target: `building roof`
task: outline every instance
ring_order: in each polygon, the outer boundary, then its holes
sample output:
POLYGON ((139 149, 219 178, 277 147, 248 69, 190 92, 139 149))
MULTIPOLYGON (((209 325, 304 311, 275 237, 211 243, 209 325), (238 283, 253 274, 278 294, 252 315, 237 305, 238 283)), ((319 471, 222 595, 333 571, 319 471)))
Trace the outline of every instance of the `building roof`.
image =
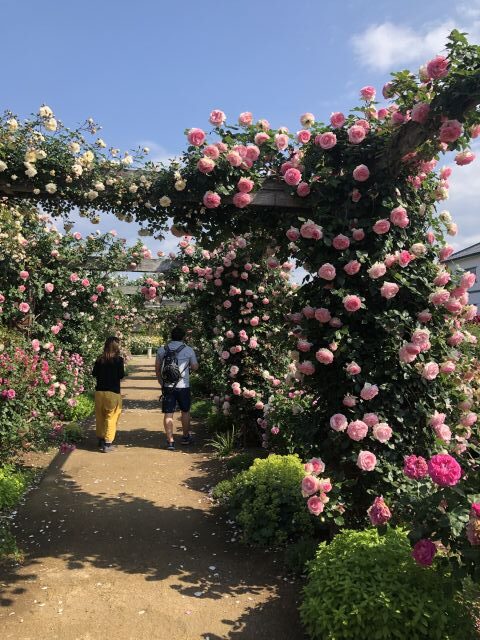
POLYGON ((480 255, 480 242, 479 242, 460 250, 452 254, 445 262, 453 261, 456 259, 458 259, 478 255, 480 255))

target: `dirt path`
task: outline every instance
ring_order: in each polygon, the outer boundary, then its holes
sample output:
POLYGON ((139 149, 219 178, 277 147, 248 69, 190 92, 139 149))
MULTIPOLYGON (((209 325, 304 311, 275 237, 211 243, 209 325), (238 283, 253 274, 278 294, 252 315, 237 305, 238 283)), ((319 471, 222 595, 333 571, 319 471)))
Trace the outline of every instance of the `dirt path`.
POLYGON ((15 520, 17 540, 26 553, 26 563, 11 572, 0 574, 0 635, 3 640, 102 640, 109 637, 118 640, 203 640, 272 638, 294 640, 303 638, 296 611, 297 587, 284 580, 282 567, 265 554, 253 552, 237 544, 230 530, 213 510, 206 494, 218 471, 218 464, 203 452, 200 445, 174 453, 163 450, 164 440, 160 433, 161 415, 157 401, 158 389, 151 376, 152 360, 138 358, 133 361, 132 373, 124 385, 125 409, 121 418, 117 452, 106 455, 95 452, 93 433, 88 444, 67 456, 58 454, 38 488, 31 493, 15 520))

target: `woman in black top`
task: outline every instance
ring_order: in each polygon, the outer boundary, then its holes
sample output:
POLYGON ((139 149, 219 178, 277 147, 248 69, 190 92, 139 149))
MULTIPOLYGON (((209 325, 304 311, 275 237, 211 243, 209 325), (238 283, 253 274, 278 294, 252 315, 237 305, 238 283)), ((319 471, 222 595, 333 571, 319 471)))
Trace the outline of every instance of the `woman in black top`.
POLYGON ((120 393, 120 381, 125 375, 123 359, 120 355, 120 343, 117 337, 109 337, 106 341, 102 355, 96 361, 93 368, 92 375, 96 378, 95 399, 96 431, 99 449, 105 453, 112 451, 118 421, 122 408, 122 401, 120 393))

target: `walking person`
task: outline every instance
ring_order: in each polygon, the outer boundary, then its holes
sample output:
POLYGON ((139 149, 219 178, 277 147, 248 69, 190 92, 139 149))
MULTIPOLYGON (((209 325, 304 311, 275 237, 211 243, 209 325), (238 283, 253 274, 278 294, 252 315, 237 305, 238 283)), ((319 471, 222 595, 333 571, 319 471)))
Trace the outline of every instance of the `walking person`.
POLYGON ((91 374, 96 378, 95 399, 96 433, 98 440, 98 446, 101 452, 106 453, 114 450, 113 443, 116 433, 117 425, 122 409, 122 399, 120 393, 120 380, 125 377, 124 361, 120 354, 120 340, 116 337, 107 337, 102 355, 96 360, 91 374))
POLYGON ((156 376, 162 388, 162 411, 164 415, 164 427, 167 439, 167 450, 175 451, 173 432, 173 416, 178 403, 181 413, 181 419, 183 434, 181 442, 184 446, 192 443, 193 439, 190 429, 190 413, 191 401, 189 373, 198 369, 198 363, 194 350, 184 343, 185 331, 182 327, 176 326, 171 333, 171 341, 166 345, 159 348, 156 357, 156 376))

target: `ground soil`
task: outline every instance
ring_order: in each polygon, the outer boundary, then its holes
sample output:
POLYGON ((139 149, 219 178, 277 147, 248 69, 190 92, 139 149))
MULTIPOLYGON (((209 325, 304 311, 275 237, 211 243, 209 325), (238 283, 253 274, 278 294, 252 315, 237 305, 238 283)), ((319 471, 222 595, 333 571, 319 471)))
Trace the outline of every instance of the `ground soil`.
POLYGON ((0 568, 0 635, 3 640, 141 640, 249 639, 303 640, 297 609, 300 586, 286 577, 280 558, 240 546, 234 532, 211 503, 208 491, 221 475, 220 465, 202 445, 202 425, 193 425, 198 434, 196 445, 173 452, 165 451, 158 400, 159 390, 152 376, 153 359, 135 358, 123 387, 124 409, 119 426, 118 449, 112 454, 98 453, 93 431, 86 444, 68 455, 58 454, 47 469, 39 486, 29 493, 13 522, 18 544, 26 554, 22 565, 0 568))

